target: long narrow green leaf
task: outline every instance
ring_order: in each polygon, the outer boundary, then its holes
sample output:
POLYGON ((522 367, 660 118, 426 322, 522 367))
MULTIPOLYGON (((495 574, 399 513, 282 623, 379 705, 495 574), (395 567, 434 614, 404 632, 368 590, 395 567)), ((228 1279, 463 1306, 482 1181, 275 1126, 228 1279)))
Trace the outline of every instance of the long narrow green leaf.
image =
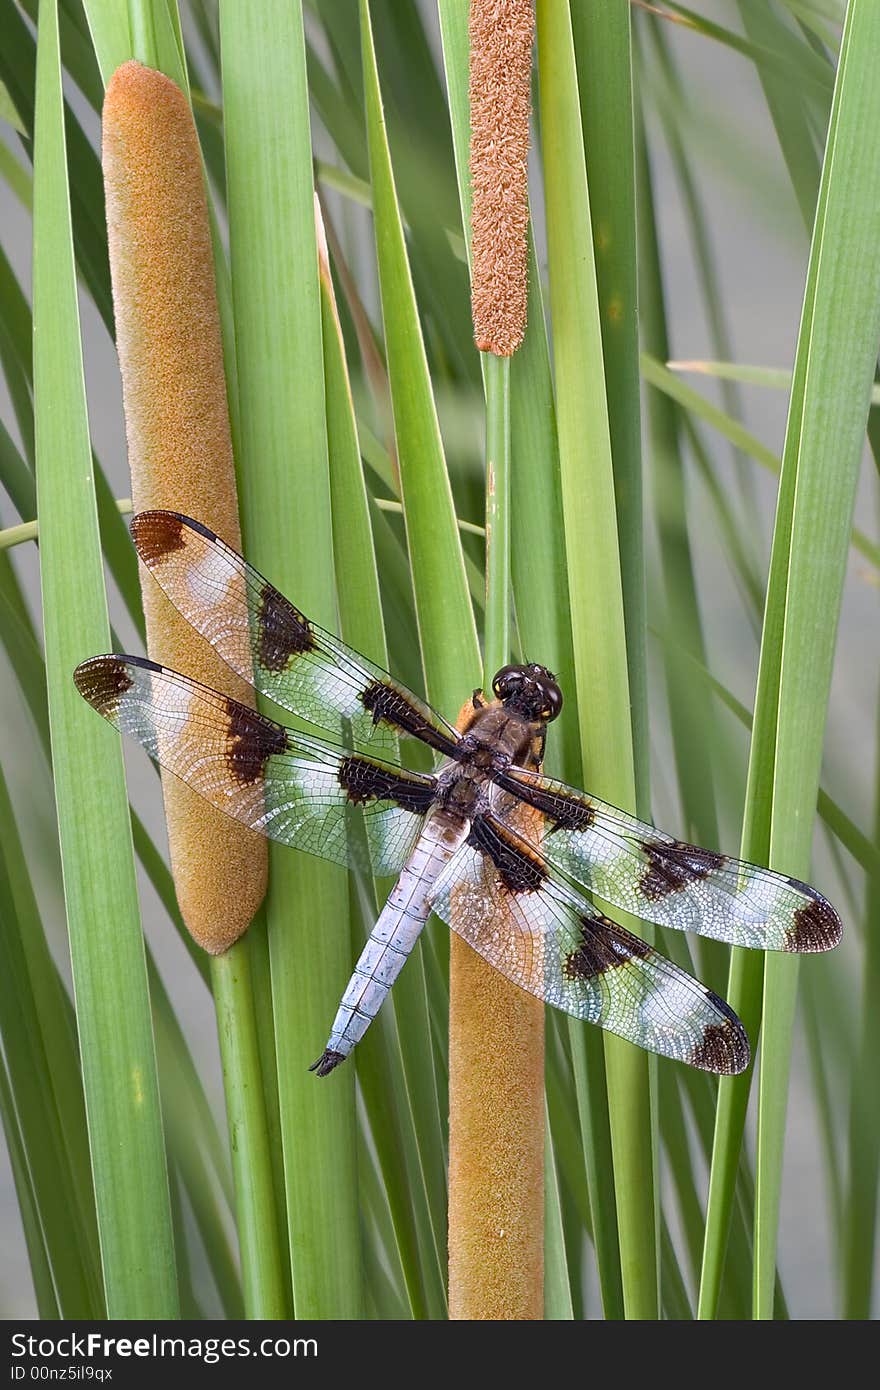
POLYGON ((405 519, 426 687, 431 700, 444 714, 454 716, 465 692, 479 684, 481 665, 473 616, 467 592, 461 548, 407 256, 385 126, 367 4, 360 0, 368 135, 382 310, 405 519))
MULTIPOLYGON (((775 368, 753 364, 695 359, 689 360, 669 361, 666 365, 669 370, 680 373, 689 372, 725 380, 760 386, 775 390, 791 390, 792 372, 786 368, 775 368)), ((880 386, 874 384, 871 390, 870 401, 872 406, 880 405, 880 386)))
POLYGON ((4 964, 0 986, 0 1030, 15 1112, 11 1119, 28 1153, 28 1182, 61 1317, 103 1317, 104 1305, 91 1174, 85 1131, 85 1117, 72 1012, 46 942, 5 780, 0 771, 0 822, 4 827, 0 861, 0 943, 4 964))
MULTIPOLYGON (((69 105, 65 103, 65 132, 70 174, 69 192, 77 264, 108 332, 113 333, 113 316, 101 170, 97 156, 69 105)), ((33 133, 36 59, 36 42, 13 0, 0 0, 0 22, 4 40, 0 48, 0 77, 9 87, 29 133, 33 133)))
POLYGON ((613 465, 628 664, 634 764, 638 812, 642 816, 650 814, 650 764, 646 638, 646 595, 643 523, 638 293, 637 289, 635 139, 633 124, 633 82, 629 0, 613 0, 600 6, 572 5, 571 15, 595 257, 606 393, 613 465))
MULTIPOLYGON (((226 1, 220 6, 231 257, 240 414, 239 466, 244 538, 250 558, 317 621, 331 628, 335 619, 319 294, 313 206, 312 161, 301 6, 276 0, 256 7, 226 1)), ((361 1249, 357 1212, 354 1068, 344 1068, 327 1083, 307 1074, 307 1066, 319 1053, 350 968, 346 882, 341 870, 273 845, 267 911, 295 1314, 299 1317, 358 1317, 362 1303, 361 1249)))
MULTIPOLYGON (((756 710, 771 681, 778 689, 770 847, 771 864, 806 873, 810 857, 812 810, 818 788, 823 738, 852 513, 872 381, 880 338, 880 167, 863 138, 880 120, 880 89, 875 79, 875 59, 880 47, 880 9, 869 0, 850 0, 843 36, 809 266, 782 470, 795 476, 791 524, 775 536, 767 605, 785 604, 781 650, 771 652, 768 672, 763 648, 756 710)), ((772 1316, 776 1243, 792 1024, 796 997, 797 961, 770 957, 766 966, 757 1149, 755 1315, 764 1318, 772 1316)))
MULTIPOLYGON (((590 696, 578 702, 586 784, 618 805, 632 806, 635 796, 624 614, 596 276, 593 257, 583 249, 591 245, 591 220, 569 7, 554 0, 540 0, 537 11, 541 117, 559 439, 577 690, 590 696)), ((627 1317, 656 1318, 658 1308, 653 1134, 647 1057, 608 1035, 605 1040, 623 1283, 627 1317)))
POLYGON ((34 359, 39 520, 42 528, 41 573, 55 786, 85 1091, 108 1314, 112 1317, 174 1317, 177 1308, 169 1197, 147 989, 121 753, 118 741, 82 703, 70 679, 76 662, 107 648, 109 634, 101 569, 83 379, 68 192, 56 5, 53 0, 41 0, 35 112, 34 359), (79 537, 76 548, 70 548, 71 530, 79 537))
MULTIPOLYGON (((705 661, 705 648, 688 524, 688 506, 678 413, 667 397, 651 392, 648 396, 648 416, 652 463, 655 476, 654 495, 664 597, 669 622, 683 634, 683 640, 698 660, 705 661)), ((681 673, 680 663, 666 661, 666 676, 676 764, 688 838, 717 847, 718 833, 711 760, 713 733, 699 694, 681 673)), ((669 350, 664 287, 654 209, 653 187, 645 132, 640 112, 638 148, 641 273, 641 311, 644 341, 650 351, 665 361, 669 350)))
POLYGON ((392 170, 368 2, 360 0, 363 74, 381 304, 407 540, 426 691, 432 702, 449 717, 454 718, 465 694, 480 685, 481 663, 449 479, 447 473, 392 170))
POLYGON ((245 937, 211 962, 212 982, 217 1017, 236 1190, 236 1211, 244 1290, 245 1316, 258 1319, 278 1319, 289 1315, 282 1271, 282 1257, 275 1226, 275 1206, 268 1134, 261 1088, 254 1084, 261 1074, 250 964, 250 943, 245 937))
MULTIPOLYGON (((880 1010, 876 1007, 880 993, 880 938, 875 925, 880 918, 880 862, 875 862, 868 878, 866 913, 867 932, 862 982, 861 1023, 849 1097, 849 1143, 843 1228, 843 1275, 842 1310, 844 1318, 866 1320, 870 1318, 874 1280, 877 1216, 877 1194, 880 1183, 880 1112, 872 1102, 874 1069, 880 1046, 880 1010)), ((878 767, 875 780, 874 838, 870 848, 876 852, 880 842, 880 771, 878 767)))
POLYGON ((39 1316, 45 1320, 58 1320, 60 1314, 30 1174, 28 1170, 28 1153, 19 1127, 5 1061, 0 1057, 0 1114, 16 1196, 19 1207, 39 1316))
POLYGON ((545 1317, 549 1320, 573 1320, 574 1314, 565 1246, 564 1230, 558 1174, 548 1115, 545 1132, 545 1317))
MULTIPOLYGON (((413 1316, 442 1316, 445 1311, 444 1260, 446 1232, 445 1180, 442 1130, 430 1035, 423 951, 418 947, 357 1054, 358 1075, 388 1201, 402 1270, 413 1316), (417 1226, 432 1233, 430 1249, 420 1252, 417 1226)), ((342 338, 326 254, 321 259, 321 293, 325 384, 336 573, 342 636, 385 668, 388 664, 373 536, 342 338)), ((371 920, 387 885, 376 884, 376 893, 367 896, 371 920)))
POLYGON ((83 0, 83 5, 103 82, 106 87, 115 69, 133 56, 129 11, 128 4, 121 4, 116 0, 83 0))

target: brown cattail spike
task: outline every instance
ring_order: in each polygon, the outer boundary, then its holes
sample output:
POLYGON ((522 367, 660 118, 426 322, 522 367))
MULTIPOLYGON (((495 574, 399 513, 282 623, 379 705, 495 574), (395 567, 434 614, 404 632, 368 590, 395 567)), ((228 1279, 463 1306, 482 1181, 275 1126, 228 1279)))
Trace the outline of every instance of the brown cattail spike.
MULTIPOLYGON (((198 141, 189 105, 181 90, 163 74, 130 61, 117 69, 108 86, 103 111, 103 162, 117 345, 121 370, 134 509, 171 508, 198 518, 235 546, 239 544, 239 521, 210 230, 198 141)), ((211 954, 224 951, 246 930, 266 891, 267 844, 214 808, 170 774, 163 781, 172 865, 181 912, 192 937, 211 954)), ((141 575, 150 657, 250 704, 249 687, 230 670, 169 603, 151 576, 141 575)))
MULTIPOLYGON (((452 1320, 540 1320, 543 1315, 544 1105, 544 1004, 512 983, 453 932, 450 947, 449 1315, 452 1320)), ((533 839, 541 836, 540 814, 523 805, 516 811, 515 825, 533 839)), ((460 713, 457 727, 463 730, 474 716, 470 702, 460 713)), ((540 970, 536 944, 535 967, 540 970)), ((501 931, 505 923, 492 923, 501 931)))
POLYGON ((472 309, 476 347, 500 356, 510 356, 523 341, 527 312, 527 234, 528 216, 527 165, 529 141, 530 83, 534 23, 532 0, 470 0, 470 69, 472 220, 472 309))

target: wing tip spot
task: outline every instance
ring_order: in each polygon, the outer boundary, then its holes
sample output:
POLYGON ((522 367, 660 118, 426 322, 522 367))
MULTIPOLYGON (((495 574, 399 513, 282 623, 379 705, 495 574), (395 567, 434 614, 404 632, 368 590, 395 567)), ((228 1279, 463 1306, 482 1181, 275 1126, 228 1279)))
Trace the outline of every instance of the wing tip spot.
POLYGON ((740 1020, 728 1003, 707 989, 706 996, 725 1018, 724 1022, 705 1025, 700 1043, 695 1046, 687 1060, 690 1065, 720 1075, 736 1075, 746 1070, 750 1063, 751 1053, 748 1036, 740 1020))
POLYGON ((836 911, 828 901, 813 888, 799 880, 790 878, 788 883, 810 900, 796 911, 786 934, 785 949, 790 952, 807 953, 823 952, 834 948, 839 944, 842 933, 842 922, 836 911))
POLYGON ((159 564, 168 554, 183 548, 185 544, 183 536, 184 519, 175 512, 160 510, 146 510, 133 516, 130 525, 131 536, 140 559, 149 567, 159 564))
MULTIPOLYGON (((120 700, 135 683, 126 668, 133 659, 114 654, 91 657, 77 666, 73 674, 74 683, 82 697, 96 710, 113 714, 120 700)), ((152 667, 153 663, 134 661, 135 665, 142 664, 152 667)))

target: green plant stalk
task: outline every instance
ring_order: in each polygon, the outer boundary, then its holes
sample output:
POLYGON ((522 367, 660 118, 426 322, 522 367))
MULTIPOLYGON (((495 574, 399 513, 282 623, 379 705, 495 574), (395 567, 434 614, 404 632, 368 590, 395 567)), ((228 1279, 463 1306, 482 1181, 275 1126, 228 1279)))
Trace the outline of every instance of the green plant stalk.
MULTIPOLYGON (((820 174, 819 163, 808 120, 803 88, 796 82, 781 82, 769 68, 757 60, 756 73, 761 83, 795 196, 807 231, 812 228, 820 174)), ((775 13, 773 7, 753 6, 739 0, 737 5, 746 34, 757 43, 768 46, 775 41, 777 47, 794 38, 781 14, 775 13)))
MULTIPOLYGON (((539 0, 537 22, 544 167, 559 436, 571 608, 578 690, 580 727, 586 785, 616 805, 633 806, 635 794, 624 612, 596 274, 592 255, 583 253, 591 241, 591 221, 569 7, 552 0, 539 0)), ((605 1048, 624 1297, 627 1318, 654 1319, 658 1311, 658 1277, 654 1168, 655 1147, 647 1056, 618 1039, 606 1034, 605 1048)))
MULTIPOLYGON (((880 1009, 876 1006, 880 995, 880 936, 875 925, 880 919, 880 865, 875 864, 867 880, 865 950, 861 994, 861 1020, 849 1100, 849 1140, 843 1220, 842 1263, 842 1317, 852 1320, 870 1320, 874 1277, 876 1230, 876 1199, 880 1174, 880 1111, 874 1103, 874 1071, 880 1050, 880 1009)), ((880 770, 879 766, 875 778, 874 837, 872 848, 880 844, 880 770)))
POLYGON ((465 694, 479 684, 481 664, 463 557, 429 375, 390 156, 368 5, 362 0, 359 5, 365 102, 382 315, 407 539, 426 692, 434 705, 453 719, 465 694))
MULTIPOLYGON (((232 280, 240 419, 238 458, 243 533, 249 558, 316 621, 330 628, 335 622, 331 523, 310 132, 301 5, 274 0, 256 7, 225 0, 220 9, 232 280)), ((266 903, 295 1316, 299 1318, 358 1318, 362 1309, 363 1289, 357 1193, 354 1067, 342 1068, 329 1084, 307 1074, 308 1065, 319 1053, 351 965, 346 878, 336 866, 273 845, 266 903)))
POLYGON ((484 636, 483 688, 487 695, 491 692, 493 675, 509 661, 511 648, 510 525, 510 468, 511 446, 510 421, 510 358, 483 353, 486 390, 486 598, 484 636))
POLYGON ((23 1229, 39 1319, 44 1320, 58 1320, 61 1316, 39 1214, 29 1171, 28 1154, 18 1122, 10 1084, 4 1060, 0 1057, 0 1116, 23 1229))
MULTIPOLYGON (((807 869, 836 636, 861 451, 880 334, 880 169, 864 141, 864 132, 880 122, 880 94, 873 64, 880 44, 880 9, 868 0, 850 0, 844 27, 810 257, 783 460, 783 471, 795 474, 790 530, 775 536, 767 610, 784 592, 785 616, 778 677, 778 706, 769 862, 797 871, 807 869)), ((798 962, 770 956, 765 971, 756 1175, 754 1313, 759 1319, 772 1317, 786 1101, 798 962)))
POLYGON ((610 0, 597 6, 571 5, 571 16, 585 154, 603 346, 603 358, 613 464, 627 650, 637 811, 642 817, 650 817, 650 767, 646 619, 647 605, 643 527, 636 193, 630 0, 610 0))
MULTIPOLYGON (((530 236, 529 259, 528 320, 524 342, 511 361, 511 561, 517 629, 524 654, 537 656, 554 671, 569 698, 547 744, 547 765, 570 782, 578 782, 582 770, 575 684, 556 416, 540 277, 530 236)), ((623 1316, 616 1214, 611 1185, 598 1179, 611 1171, 611 1147, 602 1038, 597 1032, 568 1023, 579 1118, 593 1203, 592 1225, 603 1303, 608 1317, 623 1316)), ((468 0, 440 0, 439 13, 463 223, 469 234, 471 197, 468 168, 469 129, 468 54, 468 0)))
POLYGON ((230 1232, 234 1219, 233 1185, 227 1148, 221 1143, 216 1124, 155 964, 148 961, 163 1115, 172 1184, 172 1204, 182 1316, 187 1316, 185 1283, 188 1273, 188 1242, 192 1226, 204 1251, 226 1318, 244 1317, 242 1291, 234 1236, 230 1232), (192 1222, 183 1220, 176 1192, 185 1192, 192 1222))
MULTIPOLYGON (((417 947, 357 1055, 358 1078, 383 1181, 412 1317, 446 1317, 445 1248, 446 1222, 444 1146, 428 1014, 424 954, 417 947), (419 1227, 429 1238, 420 1244, 419 1227)), ((352 397, 329 265, 319 252, 326 403, 335 560, 341 631, 345 640, 386 668, 388 661, 375 550, 352 397)), ((364 886, 369 922, 354 907, 359 927, 355 951, 362 950, 364 928, 371 929, 390 884, 376 882, 372 893, 364 886)))
MULTIPOLYGON (((35 519, 0 530, 0 550, 9 548, 28 541, 36 541, 39 537, 39 522, 35 519)), ((121 515, 131 514, 132 506, 130 498, 116 500, 116 506, 121 515)))
MULTIPOLYGON (((761 365, 701 359, 670 361, 666 365, 669 370, 676 372, 691 372, 728 381, 739 382, 777 390, 790 390, 792 374, 787 368, 775 368, 761 365)), ((874 384, 871 391, 870 403, 872 407, 880 405, 880 385, 874 384)))
POLYGON ((117 738, 97 721, 78 696, 70 676, 77 661, 106 648, 109 639, 86 412, 67 181, 57 15, 55 0, 40 0, 35 116, 34 313, 38 514, 42 529, 41 572, 55 791, 107 1309, 110 1318, 174 1318, 177 1302, 170 1206, 147 987, 121 751, 117 738), (79 537, 74 553, 70 547, 71 530, 79 537))
POLYGON ((4 962, 0 1001, 0 1020, 6 1065, 15 1100, 15 1128, 23 1138, 29 1158, 28 1176, 61 1317, 105 1316, 93 1188, 73 1011, 49 951, 7 785, 0 769, 0 823, 4 828, 0 862, 0 949, 4 962))
POLYGON ((118 0, 83 0, 83 9, 85 13, 95 54, 105 87, 116 68, 136 55, 133 44, 131 22, 131 3, 120 4, 118 0))
POLYGON ((421 332, 391 162, 375 60, 368 5, 360 0, 361 31, 364 56, 364 79, 377 252, 388 370, 401 475, 402 497, 426 687, 430 700, 447 716, 455 717, 463 693, 477 684, 482 669, 475 625, 467 590, 463 559, 421 332))
MULTIPOLYGON (((658 392, 647 393, 649 439, 654 472, 653 507, 657 530, 662 597, 670 623, 682 632, 684 643, 703 661, 705 648, 688 524, 688 496, 681 446, 679 413, 673 403, 658 392)), ((714 710, 704 691, 683 677, 681 665, 664 654, 664 669, 676 771, 681 798, 685 838, 713 849, 720 847, 714 784, 713 755, 718 745, 713 723, 714 710)), ((641 274, 640 314, 644 341, 664 359, 668 356, 668 335, 663 277, 654 211, 654 200, 643 112, 640 103, 636 109, 636 167, 638 183, 638 228, 641 274)), ((699 970, 720 982, 727 963, 727 950, 719 943, 699 941, 699 970)), ((679 933, 672 933, 666 949, 691 974, 696 969, 688 947, 679 933)))
POLYGON ((550 1126, 549 1113, 545 1120, 545 1280, 544 1315, 546 1320, 574 1320, 574 1315, 571 1287, 566 1252, 564 1225, 559 1180, 550 1126))
POLYGON ((275 1222, 275 1200, 266 1116, 263 1101, 262 1078, 250 967, 250 945, 247 933, 222 955, 211 957, 211 976, 221 1054, 236 1196, 236 1222, 240 1250, 245 1317, 249 1319, 282 1319, 290 1316, 282 1271, 282 1259, 275 1222))
MULTIPOLYGON (((113 333, 113 316, 100 163, 93 148, 69 105, 65 101, 65 126, 70 176, 69 188, 77 266, 109 333, 113 333)), ((0 48, 0 76, 9 90, 29 134, 33 131, 36 43, 18 7, 10 0, 0 0, 0 23, 4 40, 0 48)))
POLYGON ((145 65, 155 69, 158 65, 156 31, 153 11, 155 7, 151 0, 128 0, 129 19, 131 35, 132 56, 145 65))

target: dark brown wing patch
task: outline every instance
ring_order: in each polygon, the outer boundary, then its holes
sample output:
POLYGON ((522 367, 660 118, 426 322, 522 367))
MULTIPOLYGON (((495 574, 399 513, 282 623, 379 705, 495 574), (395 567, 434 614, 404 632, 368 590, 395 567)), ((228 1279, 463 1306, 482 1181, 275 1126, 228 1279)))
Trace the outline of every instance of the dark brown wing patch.
POLYGON ((146 511, 136 515, 132 518, 130 530, 133 541, 140 557, 148 566, 157 563, 169 553, 183 549, 185 545, 184 525, 182 518, 178 514, 167 511, 146 511))
POLYGON ((811 900, 796 911, 786 937, 786 949, 795 952, 822 952, 836 947, 840 940, 842 932, 842 923, 837 913, 828 901, 809 886, 791 877, 788 881, 792 887, 809 896, 811 900))
POLYGON ((593 824, 595 813, 588 799, 543 787, 529 777, 516 771, 502 773, 494 779, 498 785, 515 795, 522 801, 543 813, 547 819, 547 834, 559 830, 587 830, 593 824))
POLYGON ((262 778, 266 761, 271 755, 284 753, 289 747, 287 735, 283 727, 231 699, 227 701, 229 724, 227 763, 234 779, 243 784, 253 784, 262 778))
MULTIPOLYGON (((88 660, 77 667, 74 673, 74 682, 85 700, 106 717, 113 719, 119 699, 133 686, 132 677, 126 672, 126 660, 103 656, 88 660)), ((153 663, 142 662, 148 666, 153 663)))
POLYGON ((691 883, 704 878, 725 863, 726 855, 678 841, 671 842, 643 840, 641 846, 649 861, 649 866, 640 881, 639 886, 645 897, 653 903, 672 893, 678 892, 691 883))
POLYGON ((419 814, 426 813, 434 800, 435 792, 434 787, 426 784, 423 778, 409 778, 403 773, 377 763, 360 755, 349 755, 342 759, 339 766, 338 779, 348 798, 355 806, 373 801, 392 801, 403 809, 419 814))
POLYGON ((467 843, 487 855, 498 871, 502 883, 513 895, 534 892, 542 886, 547 877, 546 871, 539 857, 530 853, 524 843, 509 836, 501 822, 478 815, 473 820, 467 843))
POLYGON ((725 1001, 707 989, 706 993, 716 1007, 729 1016, 726 1023, 710 1024, 705 1027, 700 1043, 694 1048, 689 1060, 690 1064, 707 1071, 722 1075, 740 1074, 748 1065, 750 1058, 748 1038, 737 1016, 725 1001))
POLYGON ((585 980, 591 979, 634 958, 646 958, 652 954, 652 949, 646 942, 627 932, 612 920, 598 914, 591 918, 582 917, 581 934, 582 944, 565 958, 564 969, 568 977, 585 980), (603 927, 608 929, 609 935, 605 936, 602 931, 603 927))
POLYGON ((261 594, 257 615, 257 652, 260 663, 269 671, 280 672, 285 670, 292 656, 302 654, 314 649, 314 640, 308 621, 290 601, 273 586, 266 581, 261 594))
POLYGON ((409 700, 403 690, 379 680, 373 680, 359 696, 365 708, 372 716, 374 724, 384 723, 392 728, 416 737, 433 748, 449 756, 455 756, 456 744, 426 719, 421 710, 409 700))

